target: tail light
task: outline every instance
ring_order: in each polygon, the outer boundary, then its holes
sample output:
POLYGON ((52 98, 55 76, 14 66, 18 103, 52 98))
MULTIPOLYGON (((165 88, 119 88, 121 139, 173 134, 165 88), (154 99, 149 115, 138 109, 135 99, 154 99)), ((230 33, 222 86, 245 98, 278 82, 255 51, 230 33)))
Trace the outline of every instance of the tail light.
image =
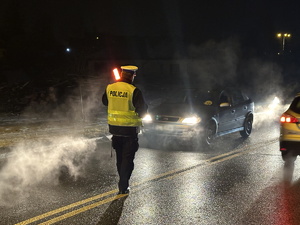
POLYGON ((280 122, 283 123, 299 123, 299 120, 297 118, 287 114, 283 114, 280 119, 280 122))

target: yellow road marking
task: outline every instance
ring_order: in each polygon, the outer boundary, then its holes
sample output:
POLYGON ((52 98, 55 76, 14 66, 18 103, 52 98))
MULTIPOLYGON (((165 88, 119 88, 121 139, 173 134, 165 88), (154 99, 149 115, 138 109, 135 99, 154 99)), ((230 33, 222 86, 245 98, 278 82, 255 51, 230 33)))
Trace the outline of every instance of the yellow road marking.
MULTIPOLYGON (((244 148, 239 149, 226 153, 219 155, 216 156, 206 160, 206 164, 201 165, 204 166, 209 166, 234 158, 247 153, 254 150, 259 146, 261 145, 261 144, 259 145, 254 145, 255 147, 244 151, 242 150, 248 147, 246 146, 242 147, 244 148), (212 160, 217 159, 219 160, 217 160, 214 161, 212 160), (219 159, 217 158, 221 158, 219 159)), ((179 171, 175 172, 174 175, 166 177, 166 178, 163 179, 172 179, 177 176, 190 171, 190 169, 186 169, 185 171, 184 168, 181 172, 179 171)), ((199 166, 202 164, 198 164, 189 167, 192 169, 197 166, 199 166)), ((275 142, 276 141, 273 141, 269 143, 271 144, 275 142)))
POLYGON ((35 217, 29 219, 18 223, 14 225, 24 225, 29 224, 34 222, 45 218, 50 216, 67 210, 81 205, 98 199, 106 196, 117 192, 118 190, 117 189, 101 194, 85 199, 71 204, 48 212, 35 217))
POLYGON ((39 224, 41 225, 46 225, 55 223, 73 216, 86 211, 94 208, 100 205, 102 205, 115 200, 123 197, 127 195, 128 194, 121 194, 123 195, 119 195, 105 199, 101 201, 88 205, 78 209, 62 215, 47 221, 42 223, 39 224))
MULTIPOLYGON (((170 179, 178 175, 191 170, 191 169, 202 165, 205 166, 216 164, 236 157, 247 153, 254 150, 258 147, 263 145, 265 147, 266 143, 257 144, 253 147, 245 151, 242 150, 249 146, 245 146, 239 149, 219 155, 210 158, 201 163, 198 163, 182 169, 172 170, 158 175, 145 180, 141 182, 137 182, 132 185, 132 187, 139 186, 151 181, 161 178, 167 177, 163 179, 170 179), (214 162, 213 160, 220 158, 214 162), (167 176, 171 174, 175 174, 171 176, 167 176)), ((34 222, 62 212, 75 207, 91 202, 104 197, 112 194, 117 193, 118 189, 115 189, 110 191, 79 201, 71 204, 48 212, 40 215, 18 223, 14 225, 26 225, 34 222)), ((93 203, 76 210, 64 214, 42 223, 40 224, 51 224, 73 216, 80 213, 112 201, 120 198, 126 195, 116 195, 118 196, 111 197, 98 202, 93 203)), ((277 139, 269 142, 269 144, 277 142, 277 139)))

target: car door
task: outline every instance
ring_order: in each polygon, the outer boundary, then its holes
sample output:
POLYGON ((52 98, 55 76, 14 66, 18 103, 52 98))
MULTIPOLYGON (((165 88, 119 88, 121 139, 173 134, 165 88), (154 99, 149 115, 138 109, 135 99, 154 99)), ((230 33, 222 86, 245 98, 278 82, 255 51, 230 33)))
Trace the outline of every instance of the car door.
POLYGON ((249 106, 248 102, 245 100, 243 95, 241 91, 239 90, 233 90, 231 94, 232 98, 232 102, 233 106, 235 109, 235 122, 234 126, 235 128, 239 127, 243 127, 245 118, 249 110, 248 108, 249 106))
POLYGON ((232 106, 232 101, 231 97, 228 92, 224 91, 222 92, 221 93, 219 99, 218 107, 219 113, 219 117, 218 132, 223 132, 231 129, 235 127, 235 110, 232 106))

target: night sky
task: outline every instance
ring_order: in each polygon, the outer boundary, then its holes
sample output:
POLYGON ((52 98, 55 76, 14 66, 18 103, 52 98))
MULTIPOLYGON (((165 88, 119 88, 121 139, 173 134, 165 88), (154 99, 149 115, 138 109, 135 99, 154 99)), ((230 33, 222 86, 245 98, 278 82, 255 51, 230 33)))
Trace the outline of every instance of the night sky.
POLYGON ((220 39, 232 36, 237 36, 242 39, 251 40, 254 44, 260 41, 265 42, 269 39, 276 38, 276 32, 289 32, 293 34, 293 41, 297 43, 297 36, 299 36, 298 25, 300 21, 299 4, 297 1, 264 1, 260 0, 244 1, 237 0, 227 1, 213 0, 207 1, 185 0, 161 0, 143 1, 131 0, 127 1, 117 0, 104 1, 54 0, 46 0, 42 1, 34 0, 23 1, 9 0, 2 0, 1 15, 1 27, 9 26, 4 22, 7 22, 6 16, 18 13, 22 22, 21 26, 26 30, 29 31, 35 28, 35 24, 43 25, 52 31, 58 39, 62 41, 74 36, 80 36, 86 33, 98 33, 120 35, 163 36, 171 36, 191 42, 201 43, 210 39, 220 39))
MULTIPOLYGON (((85 71, 80 70, 86 62, 91 58, 97 56, 97 50, 104 60, 119 59, 124 56, 129 56, 145 59, 143 53, 151 52, 151 59, 171 59, 180 56, 193 57, 198 60, 196 68, 189 68, 193 77, 199 76, 202 80, 231 80, 235 82, 244 81, 250 88, 255 87, 259 93, 265 92, 265 86, 279 87, 283 81, 289 80, 293 82, 298 80, 300 52, 300 7, 298 1, 256 0, 210 0, 206 1, 198 0, 153 0, 149 1, 133 0, 25 0, 0 0, 0 82, 12 83, 18 81, 25 82, 39 80, 36 86, 40 87, 40 82, 50 78, 60 79, 70 74, 86 76, 85 71), (290 33, 292 37, 286 40, 286 53, 277 56, 282 46, 282 39, 275 37, 278 32, 290 33), (65 49, 72 45, 78 48, 72 52, 67 54, 65 49), (94 44, 96 35, 101 40, 94 44), (129 46, 121 48, 124 43, 129 46)), ((156 81, 153 75, 156 71, 152 71, 141 68, 139 71, 146 77, 156 81)), ((179 72, 179 83, 186 78, 179 72)), ((168 79, 174 81, 173 72, 168 79)), ((158 83, 162 76, 158 75, 158 83)))
MULTIPOLYGON (((280 51, 282 40, 276 37, 277 32, 289 32, 292 36, 286 42, 286 52, 293 53, 295 59, 300 58, 300 32, 298 28, 300 20, 300 7, 297 1, 254 0, 248 1, 234 0, 230 1, 218 0, 203 1, 189 0, 156 0, 146 1, 130 0, 126 1, 118 0, 103 1, 89 0, 45 0, 41 1, 35 0, 2 0, 0 10, 0 45, 8 49, 11 54, 12 62, 21 67, 28 65, 33 65, 35 61, 39 60, 46 55, 47 62, 53 62, 53 66, 64 61, 55 56, 56 51, 62 51, 58 49, 59 44, 62 49, 71 44, 70 40, 99 36, 100 38, 116 36, 121 37, 156 38, 157 46, 152 45, 152 51, 159 51, 165 43, 159 43, 159 40, 163 40, 167 43, 172 43, 171 47, 176 52, 184 53, 190 51, 190 46, 196 47, 212 41, 219 43, 231 39, 238 42, 242 51, 254 55, 273 57, 280 51), (39 48, 44 49, 44 53, 37 52, 39 48), (32 59, 32 61, 27 61, 23 59, 32 59)), ((108 45, 106 41, 101 45, 108 45)), ((131 54, 125 51, 125 55, 131 54)), ((43 64, 39 61, 38 65, 43 64)))

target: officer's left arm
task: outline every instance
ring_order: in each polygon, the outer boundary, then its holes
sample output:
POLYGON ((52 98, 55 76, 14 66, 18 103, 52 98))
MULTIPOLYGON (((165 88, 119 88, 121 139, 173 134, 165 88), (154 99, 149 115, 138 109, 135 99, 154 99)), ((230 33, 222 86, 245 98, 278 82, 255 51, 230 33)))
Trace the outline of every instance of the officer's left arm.
POLYGON ((148 106, 145 101, 142 93, 137 87, 134 91, 133 96, 133 104, 135 108, 136 114, 137 112, 140 118, 144 117, 147 112, 148 108, 148 106))

